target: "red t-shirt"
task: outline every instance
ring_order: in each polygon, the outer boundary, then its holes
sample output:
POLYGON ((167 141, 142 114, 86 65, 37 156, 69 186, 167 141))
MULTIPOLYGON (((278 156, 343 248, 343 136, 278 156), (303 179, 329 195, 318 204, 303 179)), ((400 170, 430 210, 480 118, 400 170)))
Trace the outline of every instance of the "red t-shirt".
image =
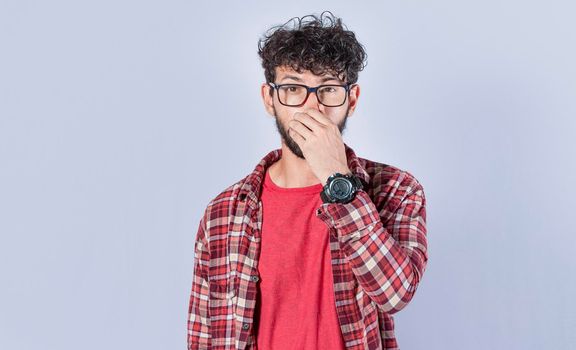
POLYGON ((255 320, 257 333, 257 348, 261 350, 308 349, 345 349, 337 317, 335 304, 328 229, 325 223, 315 216, 315 211, 322 203, 320 196, 323 184, 319 184, 297 188, 284 188, 276 186, 266 171, 261 197, 263 208, 263 217, 261 237, 261 250, 258 267, 260 278, 255 320))

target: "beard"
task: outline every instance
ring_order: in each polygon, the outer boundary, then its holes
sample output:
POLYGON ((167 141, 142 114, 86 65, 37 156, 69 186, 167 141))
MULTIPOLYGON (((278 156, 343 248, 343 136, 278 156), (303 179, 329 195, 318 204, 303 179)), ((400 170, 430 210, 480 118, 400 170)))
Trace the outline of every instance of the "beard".
MULTIPOLYGON (((274 111, 275 121, 277 129, 281 136, 283 141, 291 152, 297 156, 298 158, 305 159, 305 158, 299 145, 295 141, 288 133, 286 128, 281 124, 277 115, 274 107, 273 106, 274 111)), ((349 113, 350 107, 347 107, 346 114, 343 120, 338 124, 338 128, 342 136, 345 129, 349 113)))

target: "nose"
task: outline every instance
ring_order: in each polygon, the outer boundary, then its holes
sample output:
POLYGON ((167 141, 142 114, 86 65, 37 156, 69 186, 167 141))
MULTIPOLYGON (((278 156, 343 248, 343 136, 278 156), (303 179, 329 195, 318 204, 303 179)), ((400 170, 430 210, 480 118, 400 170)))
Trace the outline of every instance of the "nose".
POLYGON ((307 99, 302 107, 307 108, 315 108, 321 110, 322 110, 323 106, 318 100, 317 96, 315 92, 310 92, 307 99))

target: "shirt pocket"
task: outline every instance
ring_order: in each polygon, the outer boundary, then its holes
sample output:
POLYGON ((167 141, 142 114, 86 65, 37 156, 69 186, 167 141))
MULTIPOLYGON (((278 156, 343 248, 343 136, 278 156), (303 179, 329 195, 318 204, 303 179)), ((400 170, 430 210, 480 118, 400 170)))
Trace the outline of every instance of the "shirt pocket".
POLYGON ((236 294, 235 284, 233 281, 234 276, 229 278, 213 279, 209 281, 210 298, 213 299, 223 300, 235 298, 236 294))
POLYGON ((225 319, 229 319, 231 315, 235 314, 237 300, 236 293, 234 289, 232 281, 229 279, 225 278, 216 280, 209 281, 209 292, 210 290, 208 305, 209 303, 209 311, 210 317, 213 322, 221 322, 225 319))

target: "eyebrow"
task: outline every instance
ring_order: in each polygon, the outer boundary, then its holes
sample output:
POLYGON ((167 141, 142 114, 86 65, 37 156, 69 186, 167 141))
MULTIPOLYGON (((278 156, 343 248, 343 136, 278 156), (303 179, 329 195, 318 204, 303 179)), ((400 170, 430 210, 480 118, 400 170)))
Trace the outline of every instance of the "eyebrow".
MULTIPOLYGON (((296 81, 302 82, 303 80, 295 76, 289 75, 287 75, 280 80, 282 81, 288 79, 292 79, 296 81)), ((322 83, 333 80, 340 81, 340 80, 334 77, 325 77, 320 80, 321 84, 322 83)))

